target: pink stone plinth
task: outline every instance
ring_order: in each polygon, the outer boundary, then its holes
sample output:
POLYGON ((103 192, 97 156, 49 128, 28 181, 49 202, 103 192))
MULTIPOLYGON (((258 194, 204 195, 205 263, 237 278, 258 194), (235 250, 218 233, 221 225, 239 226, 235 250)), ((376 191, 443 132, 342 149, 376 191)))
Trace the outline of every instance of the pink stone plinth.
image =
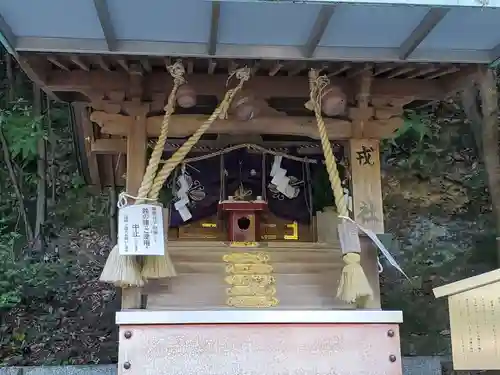
POLYGON ((328 375, 402 375, 399 330, 397 324, 334 324, 206 324, 168 325, 120 325, 118 375, 328 375))

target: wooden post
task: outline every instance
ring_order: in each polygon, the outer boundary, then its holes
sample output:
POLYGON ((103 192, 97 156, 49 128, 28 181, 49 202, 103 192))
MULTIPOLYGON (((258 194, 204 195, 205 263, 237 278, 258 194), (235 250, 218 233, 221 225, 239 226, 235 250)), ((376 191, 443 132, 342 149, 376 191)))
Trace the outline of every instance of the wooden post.
MULTIPOLYGON (((382 195, 381 186, 380 155, 379 154, 379 141, 370 139, 351 139, 349 142, 349 161, 351 177, 353 204, 353 216, 358 224, 379 234, 384 232, 382 195)), ((374 299, 369 303, 368 308, 380 308, 380 290, 378 274, 377 261, 377 250, 368 238, 363 236, 361 239, 362 251, 362 257, 361 262, 369 279, 371 285, 374 291, 374 299)))
MULTIPOLYGON (((126 190, 129 195, 136 196, 142 181, 146 167, 147 136, 146 121, 146 116, 149 111, 149 105, 138 103, 130 103, 126 109, 129 114, 134 117, 134 122, 129 127, 127 141, 127 160, 126 183, 126 190)), ((122 309, 136 309, 141 307, 141 294, 142 288, 122 288, 122 309)))
POLYGON ((73 104, 77 125, 79 124, 81 133, 83 137, 85 155, 86 153, 91 184, 100 190, 102 186, 97 158, 96 154, 92 152, 92 145, 95 141, 94 127, 92 122, 90 119, 90 115, 88 106, 85 103, 77 102, 73 104))

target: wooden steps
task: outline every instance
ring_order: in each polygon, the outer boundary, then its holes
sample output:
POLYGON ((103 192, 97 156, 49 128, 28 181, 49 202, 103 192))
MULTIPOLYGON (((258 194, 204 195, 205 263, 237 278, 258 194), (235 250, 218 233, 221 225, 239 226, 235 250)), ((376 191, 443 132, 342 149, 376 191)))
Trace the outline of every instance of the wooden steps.
POLYGON ((343 265, 339 248, 320 243, 276 242, 265 243, 255 248, 247 248, 229 247, 226 243, 218 242, 170 241, 168 250, 179 276, 170 279, 150 281, 145 288, 148 298, 148 309, 160 310, 165 309, 219 309, 226 308, 226 289, 230 286, 223 281, 227 275, 225 271, 226 264, 221 257, 231 252, 255 252, 264 251, 270 255, 269 265, 273 265, 277 291, 276 297, 280 300, 279 309, 317 309, 350 308, 335 298, 340 273, 343 265))

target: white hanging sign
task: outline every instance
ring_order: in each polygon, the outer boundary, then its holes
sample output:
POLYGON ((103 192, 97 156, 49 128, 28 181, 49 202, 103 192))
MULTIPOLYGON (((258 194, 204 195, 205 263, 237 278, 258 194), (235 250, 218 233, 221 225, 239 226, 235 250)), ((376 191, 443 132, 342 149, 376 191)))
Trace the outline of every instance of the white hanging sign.
POLYGON ((166 234, 164 233, 163 216, 163 211, 162 207, 158 205, 142 204, 124 206, 119 209, 118 228, 118 245, 120 255, 165 255, 165 244, 166 234))

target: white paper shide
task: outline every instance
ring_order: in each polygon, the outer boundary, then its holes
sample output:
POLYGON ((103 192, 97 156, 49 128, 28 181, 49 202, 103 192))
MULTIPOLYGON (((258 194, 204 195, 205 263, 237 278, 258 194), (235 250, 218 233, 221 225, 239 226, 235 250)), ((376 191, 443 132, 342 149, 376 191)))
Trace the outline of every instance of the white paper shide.
POLYGON ((118 240, 119 251, 121 255, 164 255, 165 251, 165 238, 163 222, 163 214, 162 207, 157 205, 142 204, 130 205, 119 209, 118 240))

